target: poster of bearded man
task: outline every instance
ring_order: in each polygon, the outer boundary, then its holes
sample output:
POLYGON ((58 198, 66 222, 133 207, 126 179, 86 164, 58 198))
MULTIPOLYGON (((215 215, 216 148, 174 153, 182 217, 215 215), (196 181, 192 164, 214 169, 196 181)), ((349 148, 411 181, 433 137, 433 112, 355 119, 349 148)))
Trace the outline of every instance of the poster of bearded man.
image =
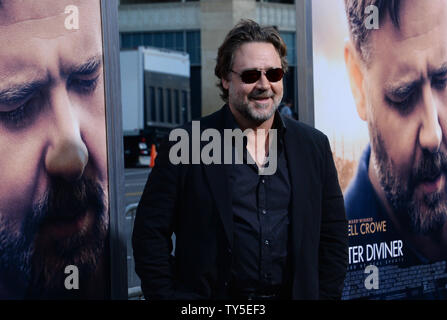
POLYGON ((312 5, 313 67, 315 112, 315 126, 329 135, 343 193, 349 226, 348 230, 350 246, 349 253, 350 264, 343 295, 344 299, 368 298, 375 299, 445 299, 447 295, 447 140, 447 11, 447 2, 440 0, 427 1, 407 0, 339 0, 335 1, 315 0, 312 5))
POLYGON ((26 1, 0 0, 0 155, 0 279, 0 299, 105 299, 123 297, 125 282, 125 252, 117 247, 117 230, 120 224, 117 213, 122 206, 117 199, 122 183, 120 133, 119 77, 114 79, 109 71, 119 66, 111 39, 117 36, 117 1, 75 0, 32 0, 26 1), (120 268, 120 274, 111 280, 120 268))

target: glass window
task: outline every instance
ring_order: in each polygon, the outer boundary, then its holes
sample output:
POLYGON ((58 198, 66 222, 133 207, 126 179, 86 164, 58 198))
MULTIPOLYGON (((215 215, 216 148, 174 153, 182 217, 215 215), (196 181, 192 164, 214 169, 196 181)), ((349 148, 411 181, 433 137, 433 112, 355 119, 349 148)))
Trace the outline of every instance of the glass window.
POLYGON ((174 89, 174 110, 178 111, 176 112, 178 113, 173 116, 177 119, 174 119, 174 122, 180 124, 180 116, 179 112, 180 108, 179 99, 179 91, 174 89))
POLYGON ((191 64, 201 64, 201 55, 200 48, 201 50, 200 41, 200 31, 187 31, 186 34, 186 50, 189 54, 190 56, 190 60, 191 64))
POLYGON ((132 36, 133 40, 132 41, 133 47, 135 47, 135 48, 141 45, 142 45, 143 41, 143 34, 141 33, 133 33, 132 36))
POLYGON ((287 58, 289 65, 294 66, 296 65, 296 59, 295 36, 295 32, 280 32, 280 34, 284 41, 287 47, 287 58))
MULTIPOLYGON (((295 0, 263 0, 261 2, 279 3, 288 4, 294 4, 295 2, 295 0)), ((258 2, 261 0, 255 0, 258 2)))
POLYGON ((150 46, 169 49, 189 53, 190 57, 190 61, 192 65, 201 65, 201 56, 200 31, 178 31, 176 32, 146 32, 122 33, 120 37, 120 44, 122 49, 127 49, 136 48, 139 46, 150 46), (186 37, 186 43, 184 42, 186 37))
POLYGON ((159 113, 158 122, 164 122, 164 99, 163 90, 162 88, 158 88, 158 107, 159 113))
POLYGON ((120 47, 123 48, 129 48, 131 47, 130 40, 130 36, 129 38, 128 34, 122 33, 120 36, 120 47))
POLYGON ((175 37, 174 39, 175 34, 173 33, 164 33, 164 48, 166 48, 174 50, 175 48, 175 37))
POLYGON ((185 52, 184 37, 184 32, 176 32, 175 35, 175 50, 180 51, 181 51, 185 52))
POLYGON ((156 107, 155 92, 155 88, 153 87, 149 87, 149 106, 150 118, 149 116, 150 121, 156 121, 156 107))
POLYGON ((143 40, 141 44, 141 45, 146 46, 152 46, 153 42, 153 34, 151 33, 144 33, 143 36, 143 40))
POLYGON ((182 91, 182 106, 181 110, 183 118, 183 123, 186 123, 188 120, 188 107, 187 92, 183 90, 182 91))
POLYGON ((164 48, 163 33, 154 33, 153 36, 153 46, 161 48, 164 48))
POLYGON ((171 101, 171 89, 166 89, 167 105, 167 121, 168 123, 172 123, 172 111, 171 106, 172 108, 171 101))

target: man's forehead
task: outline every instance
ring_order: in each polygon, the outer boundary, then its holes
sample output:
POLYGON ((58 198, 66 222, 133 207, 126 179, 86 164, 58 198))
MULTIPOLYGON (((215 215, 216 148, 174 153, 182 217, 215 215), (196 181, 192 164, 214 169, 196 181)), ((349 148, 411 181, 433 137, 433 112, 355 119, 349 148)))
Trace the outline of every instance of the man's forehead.
MULTIPOLYGON (((391 44, 385 42, 400 42, 423 37, 440 29, 446 32, 447 20, 447 2, 444 0, 433 0, 427 1, 411 0, 401 1, 399 15, 399 25, 397 28, 392 22, 388 13, 384 12, 385 16, 380 17, 380 24, 378 30, 372 30, 371 35, 373 41, 391 44)), ((374 43, 373 46, 377 45, 374 43)))
POLYGON ((85 54, 90 56, 98 53, 101 49, 102 42, 101 35, 100 10, 99 1, 84 0, 3 0, 0 12, 11 10, 16 12, 20 8, 41 8, 32 13, 28 10, 13 15, 15 22, 7 25, 0 23, 0 63, 11 65, 15 61, 23 65, 27 64, 32 60, 48 61, 54 58, 53 54, 58 54, 63 57, 79 57, 85 54), (64 6, 69 3, 79 6, 79 29, 67 30, 65 21, 67 17, 64 6))
POLYGON ((234 66, 242 65, 249 68, 254 67, 252 68, 258 67, 256 68, 264 67, 258 64, 264 64, 269 67, 277 64, 282 62, 279 55, 272 43, 266 42, 249 42, 241 45, 234 53, 234 66))
POLYGON ((78 31, 85 31, 90 33, 96 29, 100 30, 100 17, 99 19, 100 10, 99 1, 82 0, 2 0, 2 6, 0 9, 0 44, 6 41, 24 41, 28 38, 54 39, 61 36, 78 31), (70 5, 78 7, 79 30, 66 28, 66 20, 71 11, 65 12, 65 8, 70 5))
POLYGON ((79 6, 87 3, 88 0, 11 0, 1 0, 0 13, 0 25, 7 25, 17 23, 22 21, 31 20, 46 19, 60 15, 64 13, 66 6, 71 5, 79 6))
POLYGON ((7 25, 0 23, 0 82, 4 83, 6 78, 18 82, 24 78, 28 80, 47 77, 49 74, 56 75, 73 69, 84 64, 93 57, 100 56, 102 52, 101 27, 99 16, 100 12, 99 1, 86 0, 3 0, 0 12, 5 12, 9 11, 17 13, 13 15, 15 22, 7 25), (66 30, 64 22, 67 16, 64 9, 67 4, 79 6, 79 30, 66 30), (23 8, 22 14, 19 8, 23 8))
POLYGON ((404 39, 419 37, 431 32, 435 31, 440 28, 445 28, 447 19, 447 2, 444 0, 416 1, 412 0, 411 3, 404 1, 402 6, 401 23, 401 34, 404 39))
POLYGON ((386 70, 388 78, 401 78, 406 75, 410 78, 414 79, 427 75, 430 71, 438 69, 446 62, 447 56, 447 2, 443 0, 423 1, 407 0, 409 1, 403 1, 399 15, 399 29, 392 23, 389 15, 381 20, 380 29, 372 31, 369 45, 371 52, 369 67, 376 65, 382 70, 386 70))

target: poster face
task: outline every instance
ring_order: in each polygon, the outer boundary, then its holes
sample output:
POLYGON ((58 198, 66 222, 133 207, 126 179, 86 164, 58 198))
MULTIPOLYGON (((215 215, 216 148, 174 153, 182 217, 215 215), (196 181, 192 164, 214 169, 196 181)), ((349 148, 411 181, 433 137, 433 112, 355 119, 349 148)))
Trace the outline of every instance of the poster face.
POLYGON ((412 0, 390 1, 346 1, 351 13, 348 20, 344 1, 312 0, 315 116, 315 127, 328 134, 345 200, 346 211, 349 222, 349 266, 342 299, 445 299, 447 295, 447 188, 446 183, 447 165, 447 3, 443 1, 422 1, 412 0))
POLYGON ((107 153, 100 0, 0 0, 0 299, 73 299, 100 299, 109 297, 109 261, 108 236, 109 222, 107 153))

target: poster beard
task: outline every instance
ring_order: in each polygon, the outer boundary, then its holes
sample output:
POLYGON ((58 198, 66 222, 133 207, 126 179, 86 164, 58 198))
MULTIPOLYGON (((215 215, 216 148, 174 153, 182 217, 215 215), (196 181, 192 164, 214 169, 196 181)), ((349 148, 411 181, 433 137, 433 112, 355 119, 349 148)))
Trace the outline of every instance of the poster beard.
POLYGON ((108 233, 108 203, 105 191, 99 182, 83 177, 76 182, 67 182, 62 179, 52 179, 48 190, 39 202, 28 212, 19 229, 19 233, 13 234, 8 230, 15 230, 8 221, 0 221, 0 246, 3 250, 0 254, 0 271, 7 287, 15 288, 16 294, 31 298, 62 298, 75 294, 85 298, 85 293, 81 290, 68 291, 64 285, 64 280, 67 276, 64 272, 67 265, 75 265, 79 271, 80 288, 84 288, 87 283, 92 280, 99 263, 103 257, 105 244, 108 233), (47 226, 57 227, 57 223, 71 222, 89 213, 93 220, 89 226, 61 239, 52 238, 52 234, 46 234, 45 230, 47 226))
POLYGON ((389 157, 386 150, 383 139, 378 131, 373 125, 369 125, 369 129, 372 140, 372 147, 375 155, 372 159, 374 164, 374 168, 378 175, 380 184, 391 207, 398 217, 409 229, 413 234, 428 235, 434 238, 438 238, 447 219, 447 184, 442 191, 424 195, 420 200, 416 199, 415 194, 415 190, 416 186, 423 182, 432 181, 441 175, 447 176, 447 155, 444 151, 440 150, 433 152, 424 151, 421 158, 413 167, 409 175, 402 176, 397 173, 398 172, 389 157))

